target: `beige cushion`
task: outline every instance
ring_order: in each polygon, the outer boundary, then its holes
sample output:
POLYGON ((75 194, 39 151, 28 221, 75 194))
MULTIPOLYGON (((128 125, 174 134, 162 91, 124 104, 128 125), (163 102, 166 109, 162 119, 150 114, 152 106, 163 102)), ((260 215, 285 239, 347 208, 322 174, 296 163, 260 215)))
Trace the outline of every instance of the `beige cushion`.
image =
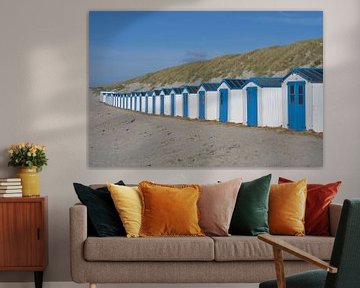
POLYGON ((84 248, 84 258, 89 261, 214 261, 214 241, 209 237, 162 237, 140 238, 110 237, 90 237, 85 241, 84 248))
POLYGON ((238 193, 243 178, 238 178, 222 183, 205 185, 201 185, 201 191, 198 203, 198 207, 200 215, 199 225, 205 234, 209 235, 224 236, 229 236, 228 232, 238 193))
MULTIPOLYGON (((264 242, 257 239, 257 237, 251 236, 232 236, 230 237, 213 237, 215 244, 215 261, 235 261, 258 260, 273 260, 273 255, 272 246, 264 242)), ((331 253, 334 240, 334 237, 310 236, 297 237, 293 236, 275 236, 323 260, 327 261, 331 258, 331 253)), ((299 259, 285 252, 283 256, 285 260, 297 260, 299 259)))

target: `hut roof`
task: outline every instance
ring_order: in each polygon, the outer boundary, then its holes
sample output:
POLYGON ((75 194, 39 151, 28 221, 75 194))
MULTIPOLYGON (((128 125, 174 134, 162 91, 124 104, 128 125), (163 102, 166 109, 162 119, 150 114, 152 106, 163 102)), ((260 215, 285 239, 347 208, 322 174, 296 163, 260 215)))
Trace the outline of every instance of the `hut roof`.
POLYGON ((154 89, 153 94, 155 93, 156 96, 159 96, 161 92, 161 90, 157 90, 159 89, 155 90, 154 89))
POLYGON ((248 84, 250 82, 252 82, 259 86, 260 87, 281 87, 283 79, 282 78, 274 77, 253 77, 248 80, 248 84))
POLYGON ((220 83, 226 83, 229 88, 232 89, 241 89, 246 85, 247 81, 248 80, 242 79, 222 79, 224 80, 220 83))
POLYGON ((177 94, 181 94, 181 93, 183 89, 184 88, 174 88, 170 90, 173 91, 177 94))
POLYGON ((199 87, 203 87, 205 90, 206 91, 217 91, 217 89, 220 85, 220 83, 212 83, 209 82, 205 83, 201 83, 201 86, 199 87))
POLYGON ((199 86, 184 86, 182 90, 183 91, 186 89, 188 92, 193 94, 197 93, 197 92, 199 88, 199 86))
POLYGON ((297 74, 308 81, 314 83, 323 83, 323 68, 307 67, 303 68, 293 68, 292 71, 285 76, 284 79, 288 77, 290 75, 294 73, 295 74, 297 74))
POLYGON ((165 88, 161 90, 163 91, 165 95, 169 95, 172 90, 172 89, 165 88))

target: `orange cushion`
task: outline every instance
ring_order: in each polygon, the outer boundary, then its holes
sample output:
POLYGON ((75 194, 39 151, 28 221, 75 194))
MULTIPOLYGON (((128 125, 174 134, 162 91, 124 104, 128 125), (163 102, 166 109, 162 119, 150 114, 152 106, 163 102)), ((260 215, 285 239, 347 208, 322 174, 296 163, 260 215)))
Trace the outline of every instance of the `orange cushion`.
POLYGON ((305 233, 304 221, 306 204, 307 188, 307 179, 303 179, 297 182, 282 184, 275 184, 271 186, 269 197, 269 228, 271 234, 290 235, 303 236, 305 233))
POLYGON ((172 236, 176 235, 181 236, 187 236, 192 235, 199 236, 203 235, 198 223, 199 221, 197 204, 200 194, 200 185, 187 185, 179 186, 155 184, 155 183, 144 181, 138 184, 141 192, 142 202, 142 222, 140 232, 140 236, 172 236))
MULTIPOLYGON (((329 229, 330 225, 329 220, 329 207, 336 194, 341 183, 339 180, 338 182, 326 184, 307 184, 307 198, 306 202, 305 223, 305 231, 306 235, 330 236, 329 229)), ((294 182, 293 181, 285 178, 279 177, 278 184, 294 182)))

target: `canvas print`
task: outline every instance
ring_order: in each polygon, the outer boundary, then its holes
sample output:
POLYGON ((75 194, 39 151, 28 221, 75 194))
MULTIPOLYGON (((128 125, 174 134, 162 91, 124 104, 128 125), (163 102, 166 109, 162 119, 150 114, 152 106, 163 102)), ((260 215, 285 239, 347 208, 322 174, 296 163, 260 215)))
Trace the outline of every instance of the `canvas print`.
POLYGON ((155 167, 159 168, 186 167, 322 167, 323 160, 323 12, 316 11, 90 11, 89 16, 89 124, 88 151, 89 166, 99 168, 124 167, 155 167))

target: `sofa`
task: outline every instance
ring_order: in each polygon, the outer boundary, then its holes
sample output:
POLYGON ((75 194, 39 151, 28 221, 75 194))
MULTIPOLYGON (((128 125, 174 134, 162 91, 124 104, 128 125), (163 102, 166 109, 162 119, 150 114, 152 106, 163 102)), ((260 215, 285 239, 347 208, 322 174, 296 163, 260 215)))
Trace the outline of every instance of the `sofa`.
MULTIPOLYGON (((75 204, 70 210, 70 245, 71 273, 73 281, 80 283, 90 283, 90 288, 95 288, 97 283, 257 283, 269 279, 273 279, 275 275, 272 248, 254 236, 204 237, 157 237, 137 238, 115 237, 94 237, 88 236, 87 207, 81 204, 75 204)), ((329 209, 330 225, 330 236, 278 236, 282 239, 326 261, 330 258, 342 206, 338 204, 331 204, 329 209)), ((294 257, 285 253, 285 274, 292 274, 314 268, 309 264, 298 260, 294 257)))

